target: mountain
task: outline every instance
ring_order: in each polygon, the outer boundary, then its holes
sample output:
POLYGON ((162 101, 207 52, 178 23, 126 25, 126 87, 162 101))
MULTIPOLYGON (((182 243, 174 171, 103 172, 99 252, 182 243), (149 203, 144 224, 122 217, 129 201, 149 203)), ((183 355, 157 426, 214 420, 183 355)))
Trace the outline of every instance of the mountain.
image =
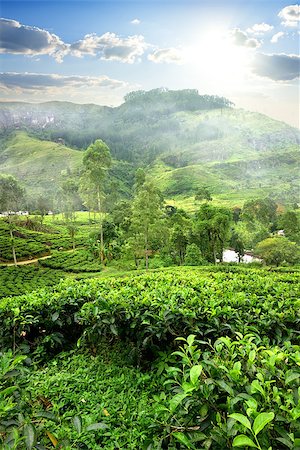
POLYGON ((157 89, 149 92, 139 91, 128 95, 122 105, 116 108, 60 102, 51 102, 40 104, 16 103, 2 103, 0 115, 0 164, 2 172, 14 174, 24 180, 25 184, 46 190, 51 180, 53 186, 59 184, 60 174, 66 170, 75 171, 80 167, 81 151, 97 138, 103 139, 109 146, 115 161, 113 174, 124 192, 128 193, 133 181, 133 169, 143 165, 168 199, 175 199, 177 203, 192 206, 194 193, 197 187, 204 185, 209 187, 216 201, 233 205, 241 205, 245 199, 256 196, 264 197, 268 195, 284 203, 297 200, 299 164, 299 130, 263 115, 234 108, 228 100, 215 96, 201 96, 195 90, 173 91, 157 89))

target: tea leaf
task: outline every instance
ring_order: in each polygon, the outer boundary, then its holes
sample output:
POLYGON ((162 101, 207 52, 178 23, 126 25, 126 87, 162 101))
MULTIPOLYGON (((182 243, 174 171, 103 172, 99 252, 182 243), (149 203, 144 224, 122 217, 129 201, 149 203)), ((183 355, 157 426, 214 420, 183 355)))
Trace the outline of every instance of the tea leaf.
POLYGON ((109 428, 110 427, 106 424, 102 422, 98 422, 100 423, 95 423, 88 426, 87 425, 86 431, 94 431, 98 430, 102 429, 101 430, 109 428))
POLYGON ((34 447, 36 439, 36 431, 32 424, 29 424, 24 426, 24 430, 25 442, 27 450, 31 450, 34 447))
POLYGON ((275 413, 272 412, 268 413, 260 413, 255 419, 253 425, 253 430, 255 435, 257 435, 267 424, 273 420, 275 415, 273 414, 275 413))
POLYGON ((185 434, 181 432, 174 432, 173 435, 180 443, 184 445, 188 448, 190 449, 194 449, 194 447, 193 445, 185 434))
POLYGON ((200 365, 196 365, 192 367, 190 371, 190 379, 192 384, 194 384, 196 383, 198 379, 201 374, 202 370, 202 366, 200 365))
POLYGON ((233 447, 248 447, 246 446, 253 447, 258 448, 258 447, 250 438, 245 435, 239 435, 235 437, 233 441, 233 447))
POLYGON ((82 427, 81 419, 77 416, 74 416, 73 419, 73 423, 75 428, 79 435, 81 433, 82 427))
POLYGON ((230 414, 229 417, 234 419, 239 422, 243 425, 250 430, 251 430, 251 425, 249 419, 245 416, 241 414, 237 413, 232 413, 234 414, 230 414))
POLYGON ((58 443, 58 441, 54 435, 48 431, 46 431, 46 433, 54 447, 56 447, 58 443))

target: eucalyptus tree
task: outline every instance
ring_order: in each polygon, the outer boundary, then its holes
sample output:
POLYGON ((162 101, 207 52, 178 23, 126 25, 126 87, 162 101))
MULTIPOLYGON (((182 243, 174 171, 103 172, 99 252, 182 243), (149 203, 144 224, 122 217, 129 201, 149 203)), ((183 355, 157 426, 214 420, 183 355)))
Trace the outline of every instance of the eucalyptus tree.
POLYGON ((0 175, 0 211, 7 212, 8 216, 10 237, 13 259, 16 266, 17 262, 15 247, 14 238, 14 224, 11 212, 15 210, 19 209, 20 206, 24 197, 24 190, 19 183, 17 179, 10 175, 0 175))
POLYGON ((152 182, 146 182, 140 186, 134 199, 132 207, 131 231, 136 238, 137 245, 139 246, 142 242, 145 259, 146 270, 149 266, 149 254, 151 250, 149 247, 150 242, 153 237, 157 236, 158 227, 163 217, 162 204, 162 199, 160 191, 156 188, 152 182))
POLYGON ((96 200, 97 210, 99 214, 100 228, 100 255, 101 263, 104 264, 104 250, 103 227, 103 201, 105 197, 104 190, 108 170, 111 165, 111 156, 109 148, 102 140, 98 139, 94 143, 90 145, 84 153, 83 160, 83 164, 82 185, 86 184, 88 187, 87 191, 93 192, 93 196, 96 200))
POLYGON ((196 234, 198 238, 200 247, 206 259, 215 263, 216 263, 218 257, 222 261, 224 246, 229 237, 230 227, 232 220, 232 212, 226 208, 213 206, 207 203, 202 205, 196 214, 195 227, 196 234))

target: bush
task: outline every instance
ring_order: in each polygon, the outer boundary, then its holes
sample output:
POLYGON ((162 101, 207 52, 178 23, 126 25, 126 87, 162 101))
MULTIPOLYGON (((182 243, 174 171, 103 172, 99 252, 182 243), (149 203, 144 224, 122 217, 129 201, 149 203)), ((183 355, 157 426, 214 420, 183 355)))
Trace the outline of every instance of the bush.
POLYGON ((258 243, 255 249, 255 254, 259 256, 264 260, 266 264, 279 266, 279 265, 284 263, 293 264, 300 262, 300 250, 298 245, 294 242, 289 241, 286 237, 272 237, 264 240, 258 243))

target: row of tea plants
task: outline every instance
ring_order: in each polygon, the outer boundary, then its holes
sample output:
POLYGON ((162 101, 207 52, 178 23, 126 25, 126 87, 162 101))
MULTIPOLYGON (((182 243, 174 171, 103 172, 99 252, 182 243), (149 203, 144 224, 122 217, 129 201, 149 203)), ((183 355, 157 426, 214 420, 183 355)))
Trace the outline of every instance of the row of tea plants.
POLYGON ((0 404, 1 438, 4 448, 29 449, 65 448, 106 449, 176 449, 219 450, 235 448, 270 450, 300 448, 300 326, 299 273, 271 273, 266 270, 233 268, 231 272, 203 267, 170 269, 125 278, 93 279, 78 282, 65 280, 51 290, 45 290, 14 298, 5 298, 0 301, 0 340, 7 366, 17 364, 21 367, 17 380, 6 375, 14 370, 7 369, 0 385, 7 408, 0 404))

